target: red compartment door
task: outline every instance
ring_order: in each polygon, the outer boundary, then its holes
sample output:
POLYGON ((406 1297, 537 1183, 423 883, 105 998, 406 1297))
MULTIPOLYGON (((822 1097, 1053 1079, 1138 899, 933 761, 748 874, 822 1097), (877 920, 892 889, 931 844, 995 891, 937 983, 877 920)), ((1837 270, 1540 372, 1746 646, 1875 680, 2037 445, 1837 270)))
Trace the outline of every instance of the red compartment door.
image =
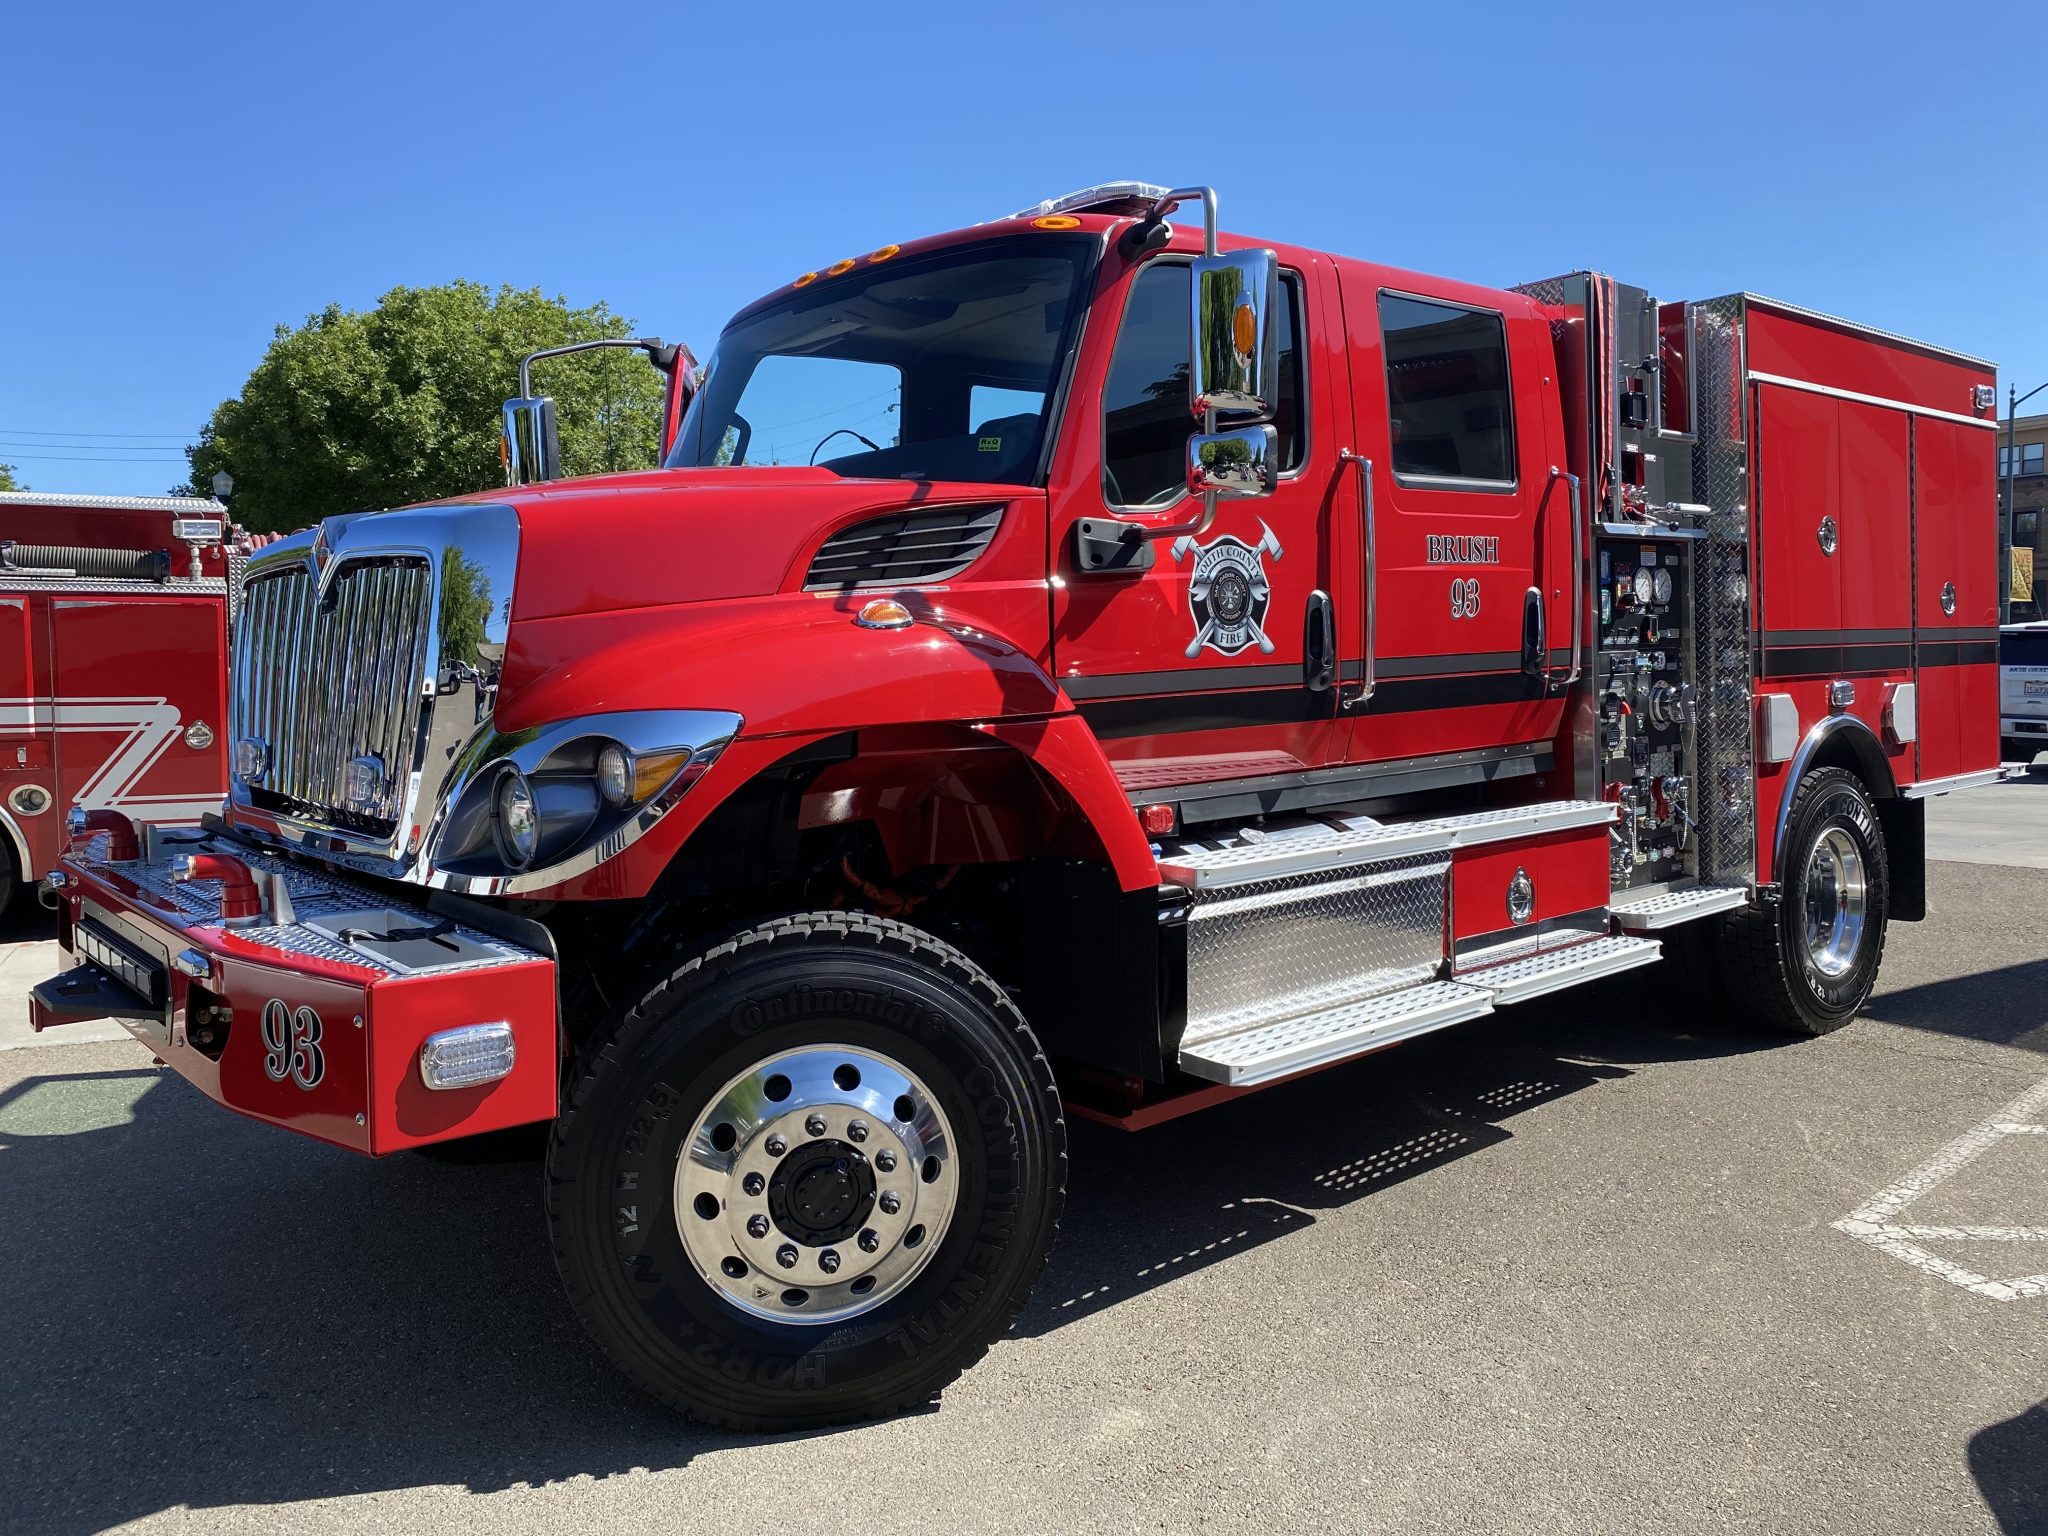
POLYGON ((112 807, 146 821, 189 823, 219 808, 225 794, 226 690, 224 599, 217 597, 165 594, 51 600, 53 679, 48 706, 55 725, 58 806, 112 807))
POLYGON ((1993 431, 1920 415, 1914 421, 1915 563, 1915 631, 1919 709, 1918 779, 1932 779, 1992 767, 1998 762, 1997 579, 1997 518, 1993 431))

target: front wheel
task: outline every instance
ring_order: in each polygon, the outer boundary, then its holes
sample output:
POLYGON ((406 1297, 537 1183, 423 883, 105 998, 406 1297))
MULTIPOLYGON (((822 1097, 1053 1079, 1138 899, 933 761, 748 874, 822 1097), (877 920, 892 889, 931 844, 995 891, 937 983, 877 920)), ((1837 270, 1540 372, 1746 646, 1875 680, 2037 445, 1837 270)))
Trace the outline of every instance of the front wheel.
POLYGON ((1009 998, 965 956, 914 928, 865 915, 816 913, 764 924, 692 961, 647 994, 589 1060, 557 1125, 548 1172, 548 1212, 559 1266, 575 1309, 607 1355, 647 1391, 709 1423, 740 1429, 786 1429, 879 1416, 926 1400, 982 1355, 1020 1309, 1047 1258, 1064 1193, 1066 1154, 1058 1095, 1044 1056, 1009 998))
POLYGON ((1719 934, 1723 976, 1737 1009, 1771 1025, 1809 1036, 1827 1033, 1847 1023, 1868 999, 1876 979, 1887 932, 1889 886, 1886 844, 1873 802, 1859 778, 1843 769, 1823 768, 1805 774, 1796 790, 1787 821, 1782 866, 1787 872, 1777 899, 1730 915, 1719 934))

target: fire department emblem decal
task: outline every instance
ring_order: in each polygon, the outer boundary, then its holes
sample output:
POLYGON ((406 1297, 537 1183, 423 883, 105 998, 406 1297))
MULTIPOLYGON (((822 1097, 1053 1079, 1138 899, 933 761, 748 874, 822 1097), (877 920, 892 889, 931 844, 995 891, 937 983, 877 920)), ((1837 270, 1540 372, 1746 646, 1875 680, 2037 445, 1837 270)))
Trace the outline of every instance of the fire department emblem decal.
POLYGON ((1262 538, 1253 546, 1232 535, 1222 535, 1201 546, 1188 534, 1175 541, 1171 551, 1176 564, 1191 552, 1195 555, 1188 599, 1196 631, 1184 654, 1192 660, 1205 646, 1225 656, 1235 655, 1255 643, 1263 654, 1272 654, 1276 647, 1262 628, 1272 598, 1264 563, 1267 555, 1277 562, 1284 552, 1274 533, 1261 521, 1262 538))

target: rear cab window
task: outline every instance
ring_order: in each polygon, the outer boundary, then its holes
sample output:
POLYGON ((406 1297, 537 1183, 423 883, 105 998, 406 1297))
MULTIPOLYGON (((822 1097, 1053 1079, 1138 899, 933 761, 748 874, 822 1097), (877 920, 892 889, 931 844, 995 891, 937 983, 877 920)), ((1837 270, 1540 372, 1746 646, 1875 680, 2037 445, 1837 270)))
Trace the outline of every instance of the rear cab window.
POLYGON ((1475 490, 1511 491, 1516 485, 1515 428, 1504 317, 1498 312, 1382 290, 1378 297, 1388 390, 1392 465, 1396 478, 1404 485, 1475 490))

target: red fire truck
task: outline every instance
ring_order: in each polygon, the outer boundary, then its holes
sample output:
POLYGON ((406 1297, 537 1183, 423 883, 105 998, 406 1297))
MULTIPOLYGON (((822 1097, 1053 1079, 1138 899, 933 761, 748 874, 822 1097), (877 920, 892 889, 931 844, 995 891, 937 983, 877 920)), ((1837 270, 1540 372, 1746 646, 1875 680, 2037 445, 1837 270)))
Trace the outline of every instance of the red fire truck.
POLYGON ((0 654, 0 819, 6 856, 0 863, 0 909, 52 867, 66 849, 63 818, 69 806, 114 810, 138 821, 193 824, 219 809, 226 792, 225 675, 233 533, 221 503, 193 498, 87 496, 0 492, 0 610, 7 618, 0 654))
POLYGON ((1923 916, 1923 798, 1998 777, 1991 365, 1754 295, 1674 303, 1592 272, 1501 290, 1218 234, 1213 191, 1120 183, 801 273, 736 316, 701 372, 676 363, 663 468, 558 482, 550 405, 525 391, 506 408, 512 487, 438 504, 338 517, 252 557, 233 655, 230 797, 201 832, 140 837, 119 814, 85 813, 57 876, 72 970, 38 989, 39 1023, 112 1012, 199 1089, 241 1113, 373 1155, 552 1119, 545 1206, 571 1302, 604 1350, 644 1388, 717 1424, 782 1427, 883 1413, 926 1398, 987 1350, 1045 1264, 1066 1183, 1065 1115, 1133 1129, 1675 952, 1713 1007, 1810 1035, 1843 1025, 1871 992, 1888 922, 1923 916))

